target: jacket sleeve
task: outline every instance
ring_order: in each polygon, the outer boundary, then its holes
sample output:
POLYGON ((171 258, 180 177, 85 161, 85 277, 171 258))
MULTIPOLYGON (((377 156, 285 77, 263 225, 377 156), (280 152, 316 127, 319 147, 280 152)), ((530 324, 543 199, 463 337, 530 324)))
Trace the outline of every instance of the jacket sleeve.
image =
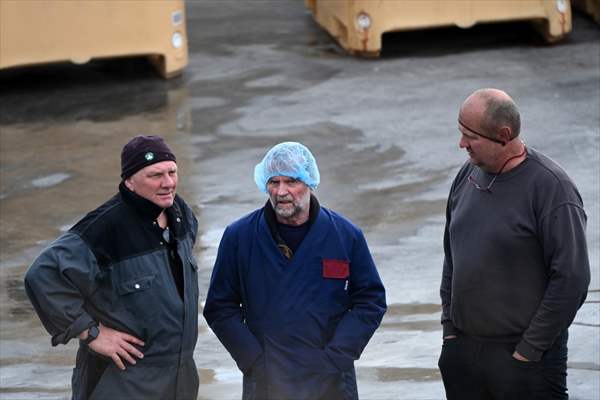
POLYGON ((231 355, 240 370, 244 373, 248 371, 254 362, 263 352, 262 347, 257 339, 245 323, 242 307, 242 298, 237 257, 237 243, 234 236, 228 228, 225 232, 221 241, 213 270, 203 314, 207 322, 217 337, 231 355))
POLYGON ((370 339, 379 325, 387 308, 385 296, 385 290, 374 263, 362 232, 358 231, 352 251, 349 284, 350 307, 338 324, 332 338, 324 350, 327 355, 341 372, 352 368, 354 360, 358 359, 370 339))
POLYGON ((45 328, 52 337, 52 345, 55 346, 60 343, 65 344, 71 339, 77 336, 91 325, 94 321, 84 308, 85 300, 96 288, 95 278, 99 271, 95 257, 89 248, 79 236, 69 232, 60 237, 41 253, 28 270, 25 277, 25 286, 26 292, 45 328))
POLYGON ((586 217, 582 208, 578 204, 566 203, 556 208, 542 220, 540 237, 544 250, 544 256, 549 267, 549 281, 543 298, 528 328, 523 335, 521 342, 517 345, 516 350, 530 360, 537 361, 541 359, 544 351, 550 348, 559 334, 571 324, 577 311, 585 300, 590 279, 590 271, 585 232, 586 224, 586 217))

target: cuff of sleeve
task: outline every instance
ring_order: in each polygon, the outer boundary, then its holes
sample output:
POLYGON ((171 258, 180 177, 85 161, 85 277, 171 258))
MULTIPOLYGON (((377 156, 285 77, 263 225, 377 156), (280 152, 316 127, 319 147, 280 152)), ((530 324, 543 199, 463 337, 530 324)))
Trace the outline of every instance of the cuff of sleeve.
POLYGON ((256 369, 264 369, 265 358, 264 352, 258 355, 242 372, 244 374, 254 373, 256 369))
POLYGON ((86 313, 84 313, 76 319, 65 331, 58 334, 52 337, 52 346, 56 346, 59 344, 64 344, 68 343, 71 339, 76 337, 82 332, 92 326, 96 322, 86 313))
POLYGON ((443 337, 445 337, 451 335, 458 335, 459 331, 458 330, 453 324, 451 321, 445 321, 441 324, 443 324, 443 337))
POLYGON ((264 357, 264 352, 260 352, 262 353, 257 353, 250 357, 244 357, 243 359, 237 360, 237 363, 238 367, 243 374, 245 374, 249 373, 254 366, 255 364, 259 363, 261 358, 264 357))
POLYGON ((515 350, 524 357, 531 361, 540 361, 544 351, 541 351, 532 346, 524 340, 521 340, 516 346, 515 350))
POLYGON ((329 348, 325 348, 324 351, 325 355, 336 369, 340 372, 348 371, 352 369, 354 365, 354 359, 337 353, 333 351, 333 350, 329 348))

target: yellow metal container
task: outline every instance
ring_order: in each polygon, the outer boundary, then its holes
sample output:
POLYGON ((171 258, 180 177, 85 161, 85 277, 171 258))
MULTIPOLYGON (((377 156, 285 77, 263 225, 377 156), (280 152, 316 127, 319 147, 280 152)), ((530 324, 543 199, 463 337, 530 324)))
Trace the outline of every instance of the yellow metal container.
POLYGON ((306 7, 311 11, 316 22, 325 29, 350 53, 368 56, 378 56, 381 50, 382 34, 388 32, 447 26, 457 26, 463 28, 469 28, 476 24, 483 23, 520 20, 531 20, 547 41, 552 42, 559 40, 571 31, 571 8, 568 0, 517 0, 513 1, 503 0, 305 0, 306 7))
POLYGON ((169 78, 180 73, 188 63, 188 52, 184 0, 154 0, 150 1, 126 0, 0 0, 0 69, 19 66, 65 61, 84 63, 91 59, 126 56, 148 56, 163 77, 169 78))

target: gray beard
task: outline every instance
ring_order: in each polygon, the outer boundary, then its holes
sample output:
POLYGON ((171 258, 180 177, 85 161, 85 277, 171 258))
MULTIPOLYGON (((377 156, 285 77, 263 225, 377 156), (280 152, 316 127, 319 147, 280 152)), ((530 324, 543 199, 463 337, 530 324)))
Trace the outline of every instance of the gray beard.
POLYGON ((280 217, 286 219, 292 218, 298 214, 302 211, 301 207, 294 205, 293 209, 285 208, 286 209, 278 207, 280 206, 275 206, 274 209, 275 213, 280 217))

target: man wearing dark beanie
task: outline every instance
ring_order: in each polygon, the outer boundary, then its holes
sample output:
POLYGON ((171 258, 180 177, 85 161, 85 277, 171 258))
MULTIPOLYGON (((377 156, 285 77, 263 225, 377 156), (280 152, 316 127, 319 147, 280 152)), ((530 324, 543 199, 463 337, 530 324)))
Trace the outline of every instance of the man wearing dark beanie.
POLYGON ((52 345, 65 344, 72 339, 79 338, 79 348, 72 380, 72 399, 197 399, 199 379, 192 355, 197 340, 198 290, 197 265, 192 252, 196 238, 198 223, 190 208, 176 193, 178 179, 176 157, 160 136, 136 136, 124 146, 121 156, 121 181, 118 193, 104 204, 89 213, 42 252, 29 269, 25 278, 26 291, 45 328, 52 337, 52 345))

